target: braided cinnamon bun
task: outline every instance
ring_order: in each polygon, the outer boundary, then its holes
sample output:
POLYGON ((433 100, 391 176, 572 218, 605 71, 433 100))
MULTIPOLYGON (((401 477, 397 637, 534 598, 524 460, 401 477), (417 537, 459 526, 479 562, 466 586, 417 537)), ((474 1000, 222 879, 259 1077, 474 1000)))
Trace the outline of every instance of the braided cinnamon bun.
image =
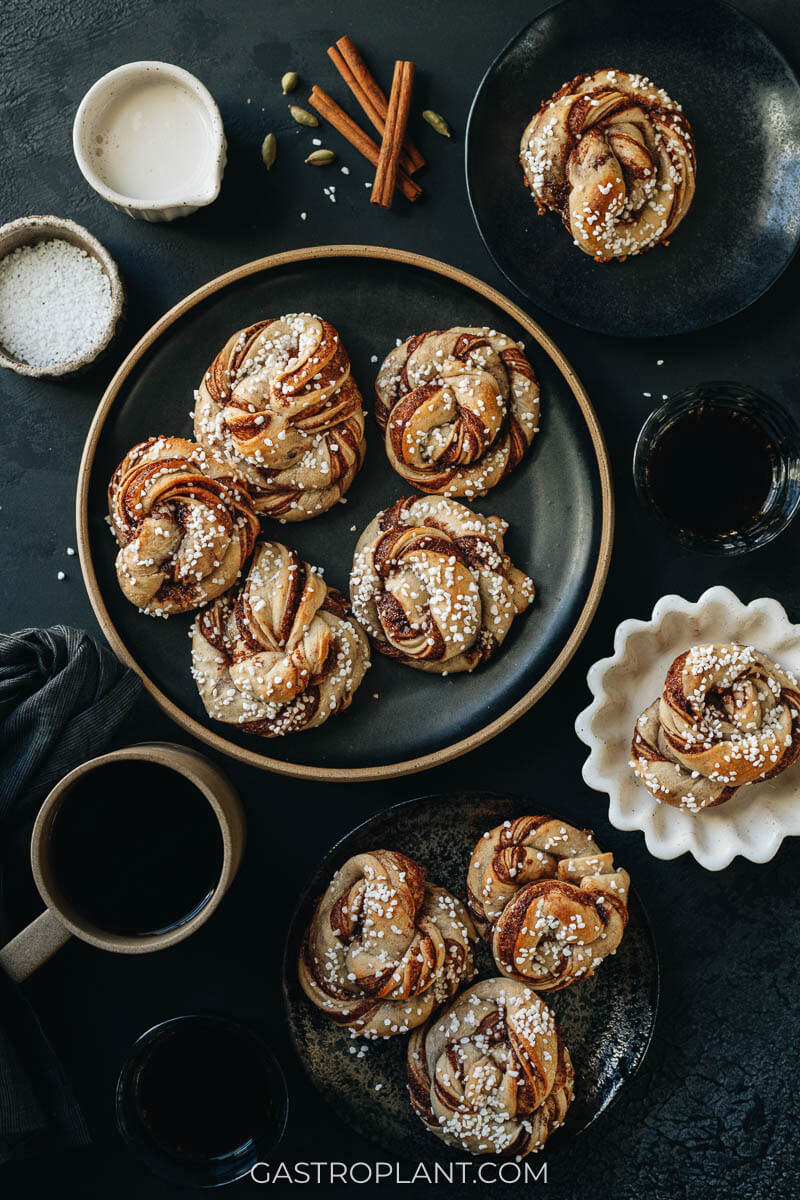
POLYGON ((520 158, 526 182, 541 213, 548 209, 559 213, 578 247, 599 262, 624 259, 667 241, 689 210, 695 191, 695 149, 691 126, 678 105, 644 76, 608 69, 578 76, 563 85, 530 121, 522 136, 520 158))
POLYGON ((464 981, 472 977, 474 930, 464 906, 446 891, 427 882, 425 869, 413 860, 393 851, 378 850, 353 856, 337 871, 318 905, 305 936, 298 961, 299 980, 307 997, 337 1024, 349 1028, 352 1034, 374 1039, 405 1033, 424 1023, 436 1009, 453 997, 464 981))
POLYGON ((614 868, 612 853, 601 853, 590 833, 549 816, 530 816, 508 821, 483 835, 472 853, 467 878, 467 905, 479 934, 490 943, 496 965, 504 975, 522 981, 538 991, 556 991, 591 976, 605 957, 614 954, 621 941, 628 918, 629 875, 623 870, 614 868))
POLYGON ((413 336, 392 351, 383 362, 376 381, 376 418, 385 438, 386 451, 393 468, 410 483, 424 492, 471 498, 484 495, 519 464, 539 427, 539 387, 534 371, 517 342, 489 328, 457 327, 413 336))
POLYGON ((262 542, 257 545, 246 581, 198 613, 192 631, 192 673, 206 710, 211 718, 239 726, 242 731, 269 737, 319 726, 335 713, 348 708, 369 664, 369 643, 340 592, 327 586, 319 573, 282 543, 262 542))
POLYGON ((527 610, 536 592, 532 580, 513 565, 503 549, 503 537, 508 525, 498 517, 484 517, 445 497, 404 497, 372 519, 357 543, 350 585, 354 613, 380 652, 417 669, 440 673, 470 671, 490 657, 504 640, 515 616, 527 610))
POLYGON ((115 564, 120 587, 128 600, 150 615, 165 616, 194 609, 220 595, 234 583, 251 554, 260 527, 247 487, 230 463, 217 454, 181 437, 161 437, 148 440, 132 448, 113 474, 108 488, 109 520, 120 549, 115 564))
POLYGON ((260 321, 232 335, 206 372, 195 396, 194 424, 196 440, 227 455, 247 479, 257 512, 286 521, 304 521, 326 511, 346 493, 364 460, 365 442, 361 393, 350 375, 350 362, 336 329, 322 318, 309 314, 292 314, 260 321))
POLYGON ((633 738, 631 766, 640 781, 658 801, 694 813, 726 802, 740 786, 770 779, 791 766, 800 755, 800 687, 795 677, 752 647, 730 643, 697 645, 675 658, 669 669, 661 696, 638 718, 633 738))
POLYGON ((428 1129, 452 1147, 476 1155, 491 1154, 520 1158, 541 1149, 554 1129, 562 1124, 573 1097, 574 1073, 570 1057, 550 1009, 529 987, 509 979, 497 978, 481 981, 461 993, 445 1012, 411 1034, 408 1045, 407 1074, 411 1105, 428 1129))

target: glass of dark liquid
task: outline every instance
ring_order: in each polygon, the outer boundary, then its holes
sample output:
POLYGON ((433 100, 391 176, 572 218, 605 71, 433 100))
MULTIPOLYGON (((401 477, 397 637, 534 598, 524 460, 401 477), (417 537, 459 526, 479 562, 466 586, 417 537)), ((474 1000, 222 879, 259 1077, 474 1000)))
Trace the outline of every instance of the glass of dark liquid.
POLYGON ((800 435, 792 416, 772 399, 746 386, 728 382, 709 382, 676 394, 653 412, 641 430, 635 447, 633 469, 637 493, 663 524, 684 546, 708 555, 737 555, 762 547, 774 539, 791 521, 800 503, 800 435))
POLYGON ((254 1031, 225 1016, 196 1014, 169 1019, 146 1032, 136 1043, 119 1076, 116 1093, 117 1124, 125 1141, 154 1173, 180 1186, 213 1187, 231 1183, 248 1174, 257 1163, 266 1162, 283 1135, 288 1111, 287 1089, 281 1069, 272 1052, 254 1031))

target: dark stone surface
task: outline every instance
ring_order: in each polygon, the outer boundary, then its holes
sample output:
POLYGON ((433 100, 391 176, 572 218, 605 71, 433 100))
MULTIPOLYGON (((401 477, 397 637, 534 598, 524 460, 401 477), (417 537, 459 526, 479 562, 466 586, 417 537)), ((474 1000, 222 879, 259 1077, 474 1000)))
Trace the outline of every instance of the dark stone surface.
MULTIPOLYGON (((800 414, 797 390, 797 299, 800 265, 797 261, 755 308, 713 329, 664 341, 611 341, 541 318, 586 384, 605 428, 615 472, 619 508, 615 557, 599 614, 573 663, 543 701, 514 728, 468 758, 422 777, 371 787, 303 785, 224 763, 243 793, 249 816, 250 850, 227 901, 198 935, 167 954, 124 959, 71 943, 26 986, 78 1089, 97 1138, 90 1152, 0 1171, 2 1194, 156 1200, 178 1193, 148 1177, 115 1140, 111 1100, 116 1073, 133 1040, 152 1023, 189 1009, 220 1008, 263 1028, 287 1070, 293 1104, 282 1159, 374 1162, 388 1156, 349 1130, 317 1097, 291 1053, 280 1000, 280 961, 290 913, 316 863, 334 841, 374 810, 416 794, 480 787, 513 791, 594 831, 629 870, 656 932, 662 967, 661 1009, 654 1042, 641 1071, 609 1112, 577 1140, 547 1154, 551 1197, 791 1197, 797 1193, 798 878, 800 843, 788 840, 769 866, 739 861, 715 876, 685 857, 669 863, 650 858, 640 835, 609 829, 604 798, 583 787, 573 719, 586 702, 585 669, 610 649, 614 628, 624 616, 647 616, 657 598, 670 589, 695 597, 709 584, 726 583, 744 599, 775 595, 800 620, 799 524, 751 559, 722 562, 695 558, 667 541, 635 501, 630 466, 635 434, 656 399, 705 378, 734 378, 757 385, 800 414)), ((0 510, 4 629, 63 621, 95 629, 75 559, 64 556, 74 542, 73 493, 81 446, 96 402, 121 356, 168 306, 211 276, 264 253, 315 242, 363 240, 416 249, 454 262, 503 288, 468 214, 460 141, 471 96, 491 58, 539 7, 528 0, 377 6, 351 0, 336 9, 309 1, 258 6, 235 0, 29 2, 4 8, 0 54, 0 218, 52 211, 85 223, 118 258, 130 295, 128 322, 109 360, 78 380, 58 385, 2 375, 2 460, 0 510), (230 161, 218 204, 172 227, 135 224, 103 203, 84 183, 71 156, 70 129, 77 101, 96 76, 125 60, 148 57, 177 61, 199 74, 219 100, 230 141, 230 161), (369 208, 363 183, 368 174, 332 133, 329 140, 353 169, 349 180, 338 175, 335 206, 321 194, 327 179, 302 166, 307 141, 287 117, 277 80, 290 67, 350 104, 325 55, 325 46, 348 30, 385 80, 395 55, 414 57, 420 69, 416 108, 434 107, 451 121, 458 138, 448 143, 420 124, 414 131, 432 165, 424 177, 426 197, 413 208, 399 201, 389 215, 369 208), (259 157, 260 141, 270 127, 280 135, 280 163, 267 177, 259 157)), ((749 0, 740 6, 760 22, 796 68, 800 62, 800 26, 791 0, 749 0)), ((21 842, 5 884, 18 925, 38 910, 21 842)), ((124 740, 182 737, 147 701, 124 729, 124 740)), ((482 1194, 474 1186, 444 1188, 445 1195, 482 1194)))

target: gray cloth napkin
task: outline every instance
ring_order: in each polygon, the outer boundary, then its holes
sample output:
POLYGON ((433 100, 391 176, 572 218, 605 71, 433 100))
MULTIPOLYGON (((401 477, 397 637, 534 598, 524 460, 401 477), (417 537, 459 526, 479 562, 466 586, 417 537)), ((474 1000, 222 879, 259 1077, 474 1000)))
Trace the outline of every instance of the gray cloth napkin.
MULTIPOLYGON (((138 678, 86 632, 62 625, 46 629, 26 629, 14 634, 0 634, 0 870, 14 833, 32 822, 41 801, 56 782, 81 762, 103 752, 142 689, 138 678)), ((0 1163, 34 1153, 84 1144, 90 1140, 86 1124, 61 1066, 31 1008, 9 978, 0 969, 0 1163)), ((0 930, 7 924, 0 910, 0 930)))

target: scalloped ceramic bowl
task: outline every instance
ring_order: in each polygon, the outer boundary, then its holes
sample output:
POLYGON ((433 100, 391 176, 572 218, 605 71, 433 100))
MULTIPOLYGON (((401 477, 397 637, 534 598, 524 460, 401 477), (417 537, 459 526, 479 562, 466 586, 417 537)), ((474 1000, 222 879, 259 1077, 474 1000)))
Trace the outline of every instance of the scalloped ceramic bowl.
POLYGON ((693 814, 658 803, 636 779, 629 765, 631 740, 637 716, 659 695, 672 659, 693 644, 716 641, 751 644, 793 672, 800 673, 800 625, 791 624, 783 607, 775 599, 759 598, 745 606, 731 590, 718 585, 704 592, 694 604, 677 595, 666 595, 656 603, 650 620, 626 620, 616 628, 613 655, 594 664, 586 676, 594 700, 576 719, 576 733, 591 750, 582 770, 586 784, 609 795, 609 820, 617 829, 643 831, 648 850, 657 858, 671 859, 688 852, 706 869, 717 870, 727 867, 736 855, 761 863, 771 860, 786 836, 800 834, 800 766, 790 768, 774 779, 740 788, 727 803, 693 814))

